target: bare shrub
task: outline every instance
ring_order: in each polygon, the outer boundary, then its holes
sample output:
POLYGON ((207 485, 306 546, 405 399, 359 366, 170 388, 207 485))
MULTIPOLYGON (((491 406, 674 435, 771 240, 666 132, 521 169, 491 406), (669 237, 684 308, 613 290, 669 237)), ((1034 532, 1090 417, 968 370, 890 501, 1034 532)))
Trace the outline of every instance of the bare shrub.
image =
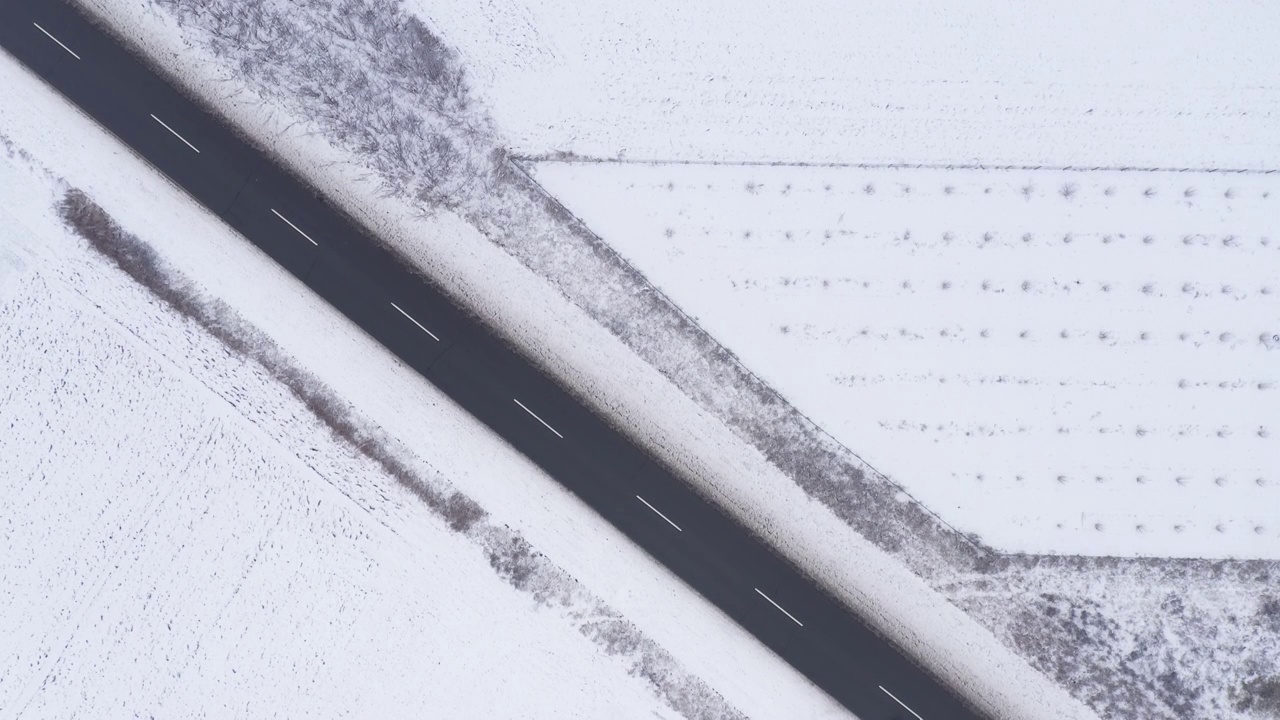
POLYGON ((698 720, 736 720, 743 717, 740 713, 726 706, 722 698, 706 685, 687 675, 667 652, 647 637, 632 623, 611 610, 602 609, 580 627, 581 632, 611 655, 632 657, 630 673, 646 680, 659 690, 664 700, 685 717, 698 720))
POLYGON ((446 497, 442 511, 443 517, 453 530, 464 533, 471 529, 475 524, 483 520, 488 514, 479 505, 468 497, 456 491, 446 497))
POLYGON ((501 543, 491 543, 486 549, 486 556, 491 567, 504 579, 518 589, 526 589, 529 581, 536 569, 536 560, 539 556, 525 539, 517 535, 512 535, 501 543))
POLYGON ((1060 187, 1059 194, 1066 199, 1070 199, 1075 196, 1078 191, 1078 187, 1073 183, 1066 183, 1060 187))
POLYGON ((1280 717, 1280 677, 1259 677, 1248 680, 1232 693, 1237 699, 1235 709, 1240 712, 1250 712, 1255 717, 1266 717, 1271 718, 1280 717))
POLYGON ((1280 634, 1280 597, 1271 596, 1262 598, 1259 605, 1258 616, 1262 622, 1261 624, 1272 632, 1280 634))
POLYGON ((255 81, 255 86, 303 117, 312 118, 329 140, 363 157, 376 170, 390 192, 415 199, 429 209, 459 207, 466 194, 482 191, 506 172, 505 153, 499 146, 491 119, 472 98, 468 79, 459 57, 412 14, 401 11, 394 0, 318 0, 301 9, 292 3, 244 2, 240 0, 155 0, 156 4, 172 12, 181 25, 200 25, 214 53, 235 57, 239 72, 255 81))

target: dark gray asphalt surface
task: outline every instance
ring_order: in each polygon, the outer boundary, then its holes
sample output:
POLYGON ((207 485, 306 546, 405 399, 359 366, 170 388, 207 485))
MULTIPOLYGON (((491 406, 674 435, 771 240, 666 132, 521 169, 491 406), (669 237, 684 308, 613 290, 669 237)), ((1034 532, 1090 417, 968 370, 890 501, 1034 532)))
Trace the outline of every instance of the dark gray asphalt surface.
POLYGON ((0 0, 0 44, 44 79, 376 339, 582 499, 680 577, 863 720, 967 720, 976 717, 950 691, 739 526, 650 459, 454 305, 436 289, 412 273, 364 233, 234 135, 220 121, 196 107, 60 0, 0 0))

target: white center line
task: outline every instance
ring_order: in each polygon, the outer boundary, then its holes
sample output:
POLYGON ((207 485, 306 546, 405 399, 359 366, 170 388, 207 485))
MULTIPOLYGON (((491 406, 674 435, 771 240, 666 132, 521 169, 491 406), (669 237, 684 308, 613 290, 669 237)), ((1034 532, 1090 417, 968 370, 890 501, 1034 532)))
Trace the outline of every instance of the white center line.
POLYGON ((879 688, 895 701, 919 720, 923 720, 923 718, 881 685, 879 688))
POLYGON ((393 302, 390 304, 405 317, 415 324, 419 328, 439 343, 439 338, 415 319, 393 302))
POLYGON ((799 626, 803 627, 803 624, 792 615, 774 601, 767 595, 758 588, 755 588, 755 591, 767 600, 767 601, 784 614, 799 626))
POLYGON ((81 60, 80 56, 73 51, 54 36, 37 23, 33 22, 33 25, 41 32, 51 39, 66 51, 78 60, 81 60))
POLYGON ((681 528, 664 514, 644 499, 643 497, 636 495, 637 498, 655 513, 667 522, 678 531, 682 532, 681 528))
POLYGON ((197 148, 169 126, 152 113, 151 115, 152 118, 197 153, 201 151, 197 148))
POLYGON ((514 402, 527 412, 530 415, 536 419, 560 438, 563 439, 563 436, 551 426, 517 399, 513 398, 514 402))
POLYGON ((272 207, 271 211, 279 218, 309 241, 315 246, 319 246, 317 242, 272 207))

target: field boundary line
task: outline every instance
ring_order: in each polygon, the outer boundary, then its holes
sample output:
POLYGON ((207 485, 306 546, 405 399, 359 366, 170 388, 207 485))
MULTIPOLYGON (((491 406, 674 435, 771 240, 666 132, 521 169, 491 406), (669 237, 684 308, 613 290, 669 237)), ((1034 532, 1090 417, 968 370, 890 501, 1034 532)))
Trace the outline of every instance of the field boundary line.
POLYGON ((1188 174, 1280 175, 1280 168, 1226 168, 1105 165, 997 164, 969 163, 858 163, 791 161, 755 161, 751 160, 731 161, 676 159, 656 159, 640 160, 586 157, 568 154, 530 155, 512 155, 508 158, 518 165, 526 163, 594 164, 659 166, 663 165, 751 167, 839 168, 877 170, 969 170, 994 171, 1107 172, 1188 174))

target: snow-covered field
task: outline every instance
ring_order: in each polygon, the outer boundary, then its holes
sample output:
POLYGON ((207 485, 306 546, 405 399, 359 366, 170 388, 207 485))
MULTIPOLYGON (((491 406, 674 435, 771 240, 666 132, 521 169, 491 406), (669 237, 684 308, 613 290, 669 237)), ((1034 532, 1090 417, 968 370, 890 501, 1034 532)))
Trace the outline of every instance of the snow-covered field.
MULTIPOLYGON (((316 470, 112 317, 124 302, 104 312, 110 280, 94 276, 100 268, 77 268, 84 283, 77 287, 37 271, 14 280, 0 312, 5 341, 0 347, 4 472, 0 474, 0 514, 5 546, 0 597, 0 715, 7 718, 102 717, 604 717, 621 709, 630 717, 674 716, 621 662, 602 662, 602 651, 493 572, 475 545, 414 504, 412 496, 312 427, 317 460, 345 458, 316 470)), ((237 359, 207 347, 212 371, 233 382, 237 359)), ((4 234, 25 233, 7 214, 4 234)))
MULTIPOLYGON (((633 717, 674 716, 644 684, 563 621, 496 574, 473 541, 453 531, 366 459, 335 441, 282 387, 269 385, 213 340, 166 313, 151 297, 51 223, 33 227, 6 212, 0 216, 5 244, 22 243, 39 254, 25 273, 7 276, 0 312, 0 416, 6 429, 1 440, 0 516, 5 548, 0 596, 0 714, 4 717, 459 717, 498 716, 598 718, 623 709, 633 717), (285 431, 312 445, 310 457, 300 457, 279 441, 285 431)), ((3 167, 4 206, 29 201, 11 190, 26 180, 3 167)))
POLYGON ((0 717, 706 717, 845 717, 843 710, 628 542, 552 481, 336 314, 244 240, 227 229, 5 55, 0 70, 8 95, 0 113, 0 355, 0 525, 5 549, 0 564, 0 717), (116 267, 64 224, 68 182, 97 194, 108 211, 159 254, 168 298, 184 297, 185 315, 116 267))
POLYGON ((958 529, 1006 552, 1118 556, 1280 558, 1280 303, 1280 175, 707 166, 545 162, 532 167, 535 178, 686 312, 814 421, 958 529))
POLYGON ((562 0, 408 0, 410 4, 461 51, 499 125, 516 151, 533 156, 568 151, 591 157, 651 160, 957 163, 1255 168, 1280 166, 1280 143, 1271 128, 1280 106, 1273 70, 1280 65, 1280 48, 1274 43, 1280 10, 1274 3, 1152 2, 1117 3, 1089 0, 1047 7, 1007 0, 942 3, 914 0, 784 2, 741 0, 586 3, 562 0))

